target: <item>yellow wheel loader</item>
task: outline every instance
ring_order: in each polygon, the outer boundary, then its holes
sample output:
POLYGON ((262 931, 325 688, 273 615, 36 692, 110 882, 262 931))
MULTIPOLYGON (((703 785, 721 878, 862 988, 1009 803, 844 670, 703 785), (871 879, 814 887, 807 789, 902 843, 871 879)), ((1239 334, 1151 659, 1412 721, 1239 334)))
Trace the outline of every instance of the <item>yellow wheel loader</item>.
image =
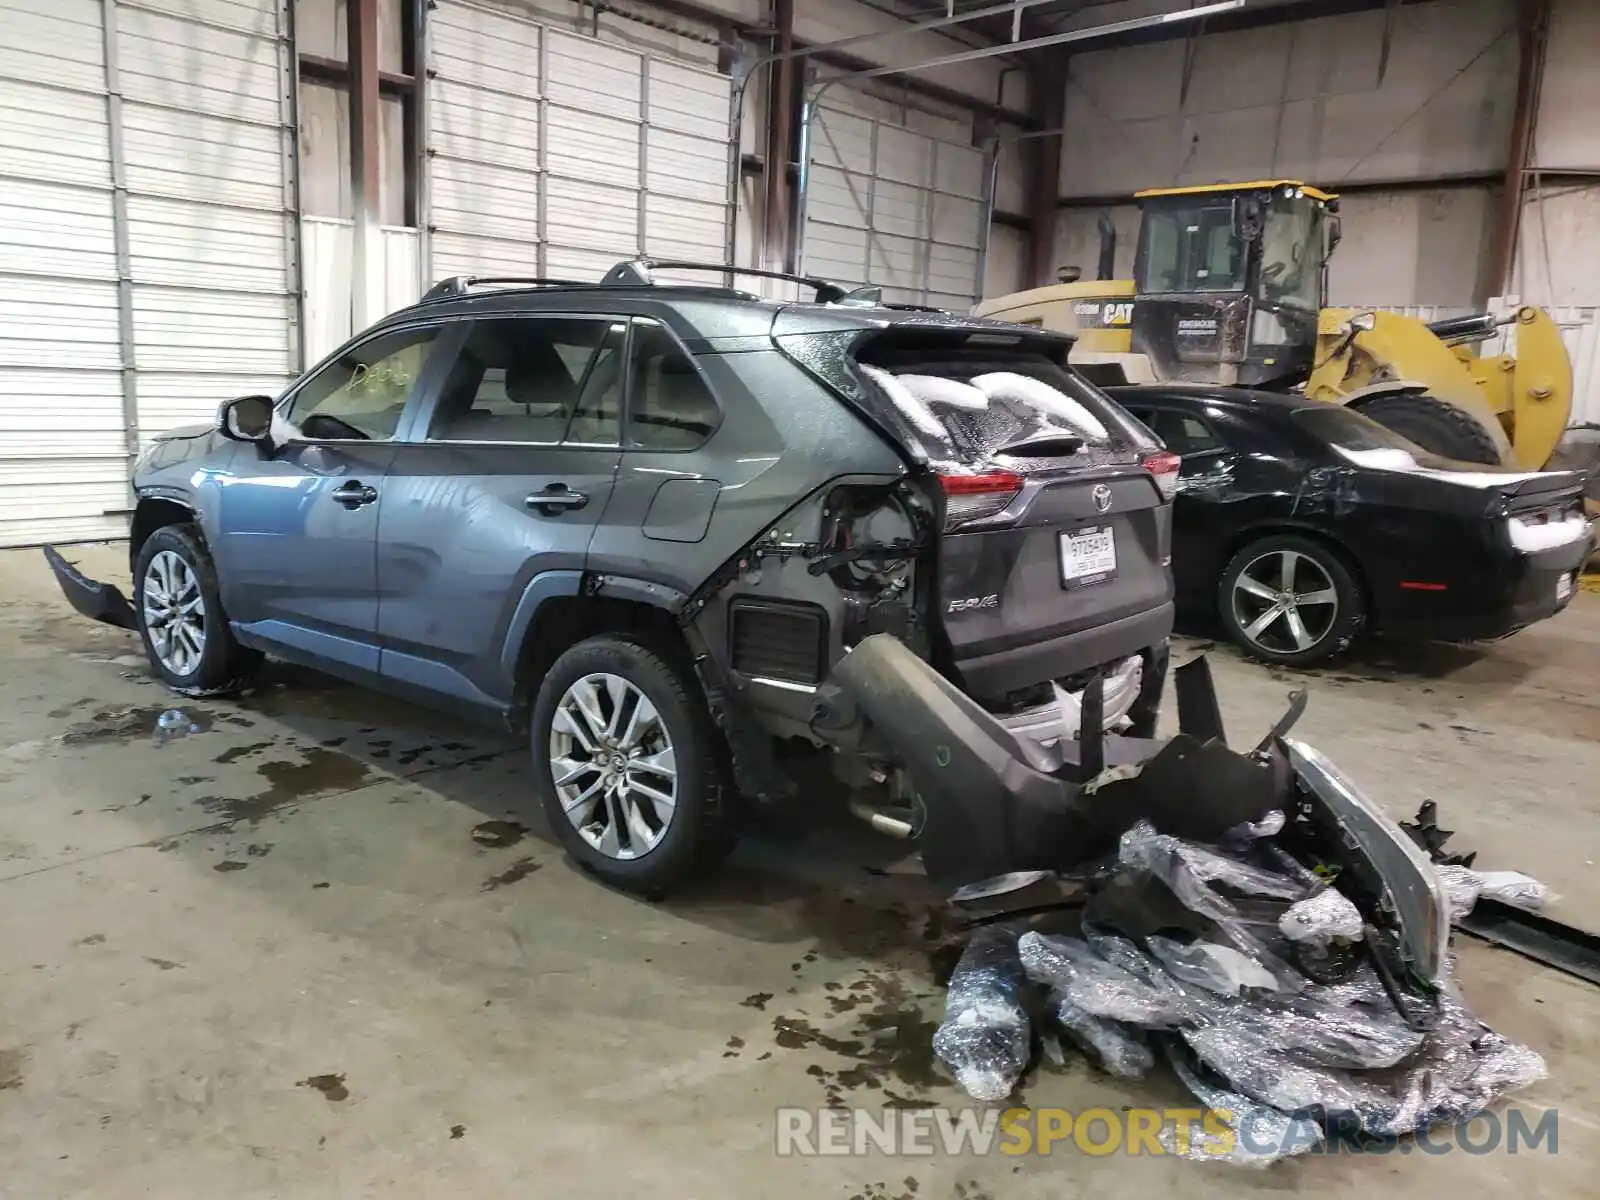
POLYGON ((1572 395, 1572 367, 1557 326, 1546 312, 1526 306, 1503 318, 1485 314, 1432 322, 1384 311, 1326 308, 1327 265, 1340 237, 1337 196, 1297 181, 1274 180, 1139 192, 1141 219, 1133 280, 1111 280, 1115 230, 1102 218, 1099 280, 1081 282, 1070 268, 1061 283, 984 301, 976 313, 1079 334, 1072 359, 1100 383, 1185 381, 1297 392, 1351 406, 1435 453, 1467 461, 1540 468, 1549 460, 1567 425, 1572 395), (1515 322, 1517 355, 1478 356, 1473 349, 1515 322))

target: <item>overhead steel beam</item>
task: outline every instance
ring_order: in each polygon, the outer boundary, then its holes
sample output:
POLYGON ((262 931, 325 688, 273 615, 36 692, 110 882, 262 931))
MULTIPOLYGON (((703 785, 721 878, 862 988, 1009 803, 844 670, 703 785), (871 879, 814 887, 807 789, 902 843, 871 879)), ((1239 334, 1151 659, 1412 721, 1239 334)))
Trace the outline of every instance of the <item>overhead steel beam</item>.
POLYGON ((888 68, 880 67, 834 76, 821 82, 806 103, 802 115, 799 157, 800 175, 797 204, 798 214, 795 242, 795 270, 804 270, 805 218, 810 171, 811 124, 824 94, 836 84, 876 79, 910 70, 919 70, 984 59, 1014 52, 1033 50, 1091 40, 1107 34, 1164 25, 1177 25, 1242 8, 1245 0, 1217 0, 1217 2, 1177 11, 1125 20, 1087 29, 1066 31, 1028 40, 943 55, 908 67, 888 68))
MULTIPOLYGON (((1062 139, 1058 136, 1036 139, 1028 166, 1028 209, 1030 228, 1027 287, 1039 286, 1052 279, 1057 205, 1060 189, 1062 139)), ((1035 116, 1043 128, 1057 128, 1064 122, 1066 91, 1064 84, 1067 54, 1059 51, 1047 58, 1044 68, 1032 75, 1030 88, 1035 116)), ((1004 147, 996 145, 997 158, 1004 147)))
POLYGON ((1189 21, 1198 20, 1244 8, 1246 0, 1218 0, 1192 8, 1125 20, 1085 29, 1060 32, 1016 42, 1009 42, 957 52, 922 61, 913 66, 879 67, 847 76, 837 76, 824 82, 823 87, 849 79, 864 80, 912 70, 924 70, 1077 42, 1096 41, 1146 29, 1185 25, 1189 21))

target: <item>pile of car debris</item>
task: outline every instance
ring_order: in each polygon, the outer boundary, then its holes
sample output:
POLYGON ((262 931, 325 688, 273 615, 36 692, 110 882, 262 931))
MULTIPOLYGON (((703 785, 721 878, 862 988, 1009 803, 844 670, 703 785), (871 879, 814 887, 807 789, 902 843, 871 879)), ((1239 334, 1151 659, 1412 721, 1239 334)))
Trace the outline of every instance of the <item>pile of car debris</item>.
MULTIPOLYGON (((1474 1017, 1450 972, 1449 929, 1482 897, 1536 911, 1551 899, 1543 884, 1517 872, 1475 872, 1470 859, 1442 856, 1431 804, 1416 825, 1401 830, 1310 747, 1281 736, 1304 704, 1299 696, 1286 720, 1250 755, 1238 755, 1221 745, 1220 727, 1202 743, 1211 761, 1258 772, 1255 783, 1235 773, 1217 800, 1190 771, 1188 803, 1180 816, 1147 793, 1149 786, 1171 788, 1174 742, 1193 766, 1197 738, 1183 733, 1143 762, 1110 766, 1079 793, 1127 815, 1113 851, 1067 870, 1017 872, 956 889, 954 902, 982 910, 949 983, 946 1018, 934 1037, 935 1054, 974 1098, 993 1102, 1010 1096, 1041 1045, 1064 1036, 1112 1076, 1140 1079, 1163 1058, 1208 1111, 1225 1115, 1226 1136, 1166 1129, 1159 1135, 1168 1151, 1199 1160, 1266 1165, 1331 1139, 1393 1139, 1469 1118, 1508 1092, 1544 1078, 1545 1064, 1537 1052, 1504 1039, 1474 1017), (1242 795, 1276 796, 1279 804, 1237 822, 1242 795), (1205 829, 1208 810, 1234 822, 1205 829)), ((1207 676, 1179 682, 1193 721, 1197 694, 1203 720, 1216 720, 1207 676)))

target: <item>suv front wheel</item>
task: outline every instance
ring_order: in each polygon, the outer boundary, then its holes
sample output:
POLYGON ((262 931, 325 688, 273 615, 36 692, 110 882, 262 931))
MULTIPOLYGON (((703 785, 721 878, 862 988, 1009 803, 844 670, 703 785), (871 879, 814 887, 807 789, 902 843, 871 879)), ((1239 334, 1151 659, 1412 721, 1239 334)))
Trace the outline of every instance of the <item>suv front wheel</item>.
POLYGON ((582 641, 562 654, 546 673, 533 706, 531 736, 538 793, 553 831, 576 861, 597 876, 628 890, 657 894, 700 873, 720 859, 732 843, 725 798, 724 746, 695 682, 665 658, 638 642, 607 634, 582 641))
POLYGON ((139 632, 153 669, 170 688, 187 695, 222 695, 242 690, 254 681, 264 657, 235 640, 222 607, 215 567, 195 524, 178 524, 158 528, 141 547, 134 569, 134 607, 139 632))

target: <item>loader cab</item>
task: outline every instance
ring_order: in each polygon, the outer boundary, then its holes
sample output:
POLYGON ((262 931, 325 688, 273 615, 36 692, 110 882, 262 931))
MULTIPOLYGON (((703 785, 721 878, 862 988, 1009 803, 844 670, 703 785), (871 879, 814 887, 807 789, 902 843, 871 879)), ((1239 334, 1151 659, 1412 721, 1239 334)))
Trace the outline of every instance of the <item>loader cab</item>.
POLYGON ((1337 197, 1295 181, 1274 181, 1246 184, 1151 190, 1137 194, 1142 212, 1135 266, 1135 298, 1131 320, 1132 350, 1147 355, 1159 378, 1258 387, 1289 387, 1305 378, 1313 364, 1318 314, 1326 298, 1326 264, 1338 239, 1337 197))

